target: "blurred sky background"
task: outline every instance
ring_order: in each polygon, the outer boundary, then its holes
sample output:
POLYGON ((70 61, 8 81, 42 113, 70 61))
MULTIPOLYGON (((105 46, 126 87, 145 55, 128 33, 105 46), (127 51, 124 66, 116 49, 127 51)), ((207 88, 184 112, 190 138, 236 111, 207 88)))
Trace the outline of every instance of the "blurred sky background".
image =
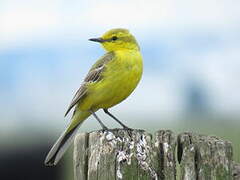
MULTIPOLYGON (((0 0, 0 113, 1 117, 0 134, 1 143, 12 144, 16 140, 20 143, 36 142, 36 138, 39 134, 48 135, 53 138, 52 143, 66 126, 70 117, 64 118, 63 116, 74 94, 91 66, 105 52, 99 44, 88 41, 89 38, 98 37, 111 28, 127 28, 133 33, 139 42, 144 59, 144 73, 141 83, 132 95, 125 101, 112 109, 113 113, 125 123, 132 127, 148 129, 152 131, 160 129, 173 128, 177 125, 181 126, 183 130, 195 130, 193 126, 186 128, 189 122, 196 121, 204 127, 208 127, 210 119, 216 119, 211 127, 218 128, 230 126, 229 131, 234 127, 238 129, 232 137, 237 139, 240 135, 238 130, 240 113, 240 20, 240 0, 201 0, 197 1, 187 0, 152 0, 148 1, 138 0, 124 0, 120 1, 106 0, 99 1, 65 0, 0 0)), ((89 118, 83 125, 80 131, 90 131, 101 128, 95 119, 89 118)), ((109 127, 120 127, 100 111, 100 116, 109 127)), ((215 133, 210 130, 205 133, 215 133)), ((240 144, 235 144, 238 149, 240 144)))

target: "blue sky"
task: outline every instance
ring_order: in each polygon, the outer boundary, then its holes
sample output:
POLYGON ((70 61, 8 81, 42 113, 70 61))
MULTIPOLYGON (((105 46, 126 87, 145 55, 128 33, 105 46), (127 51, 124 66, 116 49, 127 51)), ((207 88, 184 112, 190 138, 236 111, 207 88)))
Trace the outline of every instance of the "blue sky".
POLYGON ((100 2, 95 0, 89 1, 74 0, 70 1, 62 0, 46 0, 36 1, 24 0, 20 1, 14 0, 2 0, 0 4, 0 79, 1 86, 0 101, 0 113, 3 119, 10 119, 1 126, 14 129, 26 121, 31 126, 46 126, 62 128, 64 122, 63 115, 73 95, 90 67, 104 52, 98 44, 87 41, 90 37, 98 37, 109 29, 117 27, 128 28, 136 37, 141 47, 145 66, 143 78, 139 86, 131 97, 112 110, 120 116, 126 117, 138 112, 136 116, 147 116, 151 114, 159 114, 163 117, 176 117, 188 110, 186 93, 190 83, 195 82, 206 95, 209 109, 214 113, 227 115, 239 114, 240 100, 240 85, 239 81, 240 73, 239 69, 240 65, 240 13, 239 8, 240 2, 236 0, 207 0, 197 1, 185 0, 181 1, 173 0, 155 0, 145 1, 141 0, 119 1, 104 0, 100 2))

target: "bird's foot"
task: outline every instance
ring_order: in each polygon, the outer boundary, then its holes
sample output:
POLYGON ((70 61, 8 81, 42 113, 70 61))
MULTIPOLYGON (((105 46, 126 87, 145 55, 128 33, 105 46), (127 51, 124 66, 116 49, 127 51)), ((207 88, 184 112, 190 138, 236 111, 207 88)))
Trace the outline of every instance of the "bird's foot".
POLYGON ((109 131, 109 130, 106 126, 102 126, 102 131, 109 131))
POLYGON ((126 130, 129 136, 132 137, 132 131, 135 130, 126 126, 123 126, 123 130, 126 130))

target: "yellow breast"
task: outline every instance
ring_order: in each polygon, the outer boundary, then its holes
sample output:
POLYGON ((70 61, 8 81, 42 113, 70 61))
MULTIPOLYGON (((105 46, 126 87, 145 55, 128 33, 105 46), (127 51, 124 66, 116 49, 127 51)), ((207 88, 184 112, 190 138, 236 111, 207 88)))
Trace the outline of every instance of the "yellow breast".
POLYGON ((86 109, 90 108, 92 109, 109 108, 119 103, 128 97, 136 87, 140 80, 142 75, 143 65, 142 61, 142 57, 139 51, 133 50, 121 50, 115 52, 114 58, 106 65, 105 70, 100 81, 89 86, 88 89, 89 92, 87 96, 82 104, 82 109, 86 109))

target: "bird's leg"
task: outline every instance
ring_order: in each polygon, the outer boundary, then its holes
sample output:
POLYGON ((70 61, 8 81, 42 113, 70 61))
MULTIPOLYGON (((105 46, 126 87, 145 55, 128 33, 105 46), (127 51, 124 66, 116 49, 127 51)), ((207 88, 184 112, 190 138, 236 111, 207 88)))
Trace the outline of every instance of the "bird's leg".
POLYGON ((91 114, 95 117, 100 124, 103 130, 108 130, 107 126, 104 125, 100 119, 96 114, 94 111, 90 110, 91 114))
POLYGON ((124 129, 133 130, 124 124, 113 115, 107 110, 109 109, 103 109, 105 113, 109 115, 111 117, 123 127, 123 129, 124 129))

